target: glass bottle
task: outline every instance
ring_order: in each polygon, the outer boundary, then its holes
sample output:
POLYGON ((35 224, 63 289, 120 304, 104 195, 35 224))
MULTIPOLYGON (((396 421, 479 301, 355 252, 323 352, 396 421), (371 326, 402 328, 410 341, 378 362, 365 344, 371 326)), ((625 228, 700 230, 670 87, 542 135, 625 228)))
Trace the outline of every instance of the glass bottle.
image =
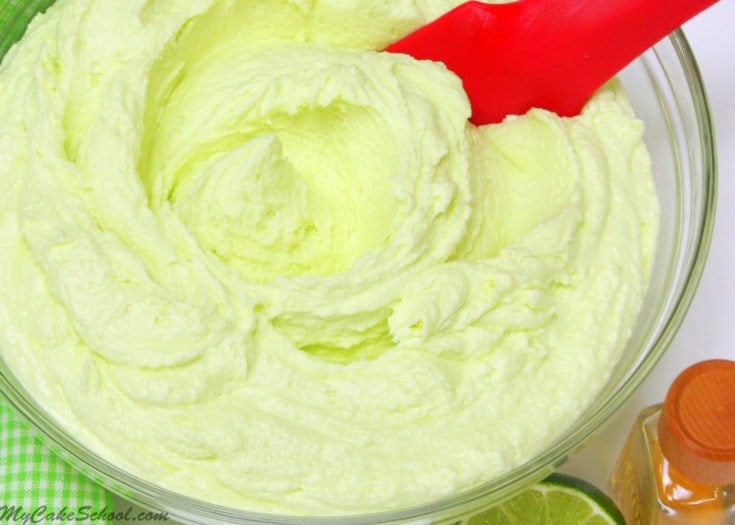
POLYGON ((696 524, 701 525, 735 525, 735 361, 717 359, 694 364, 678 376, 671 386, 663 403, 643 410, 637 419, 618 460, 611 479, 611 493, 625 516, 628 525, 696 524))

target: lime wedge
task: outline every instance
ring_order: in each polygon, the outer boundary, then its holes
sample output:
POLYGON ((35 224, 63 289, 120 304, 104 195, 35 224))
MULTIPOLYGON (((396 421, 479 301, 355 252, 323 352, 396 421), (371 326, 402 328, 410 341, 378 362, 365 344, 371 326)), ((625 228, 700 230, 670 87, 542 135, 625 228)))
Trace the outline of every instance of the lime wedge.
POLYGON ((610 524, 625 525, 624 517, 613 501, 604 493, 588 482, 566 475, 555 473, 513 498, 489 510, 474 516, 467 521, 467 525, 604 525, 610 524))

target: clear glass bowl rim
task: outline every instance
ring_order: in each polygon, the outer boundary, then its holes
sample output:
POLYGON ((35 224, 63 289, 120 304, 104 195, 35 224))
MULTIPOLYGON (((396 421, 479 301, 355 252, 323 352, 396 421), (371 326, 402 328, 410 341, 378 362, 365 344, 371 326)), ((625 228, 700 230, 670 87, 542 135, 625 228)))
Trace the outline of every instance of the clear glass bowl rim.
POLYGON ((548 474, 561 464, 571 451, 579 446, 601 427, 634 392, 658 362, 678 330, 695 294, 706 262, 714 225, 717 170, 713 124, 709 104, 698 65, 683 31, 677 30, 668 37, 678 56, 688 82, 698 122, 701 141, 701 170, 704 175, 701 217, 694 244, 696 248, 682 278, 684 284, 666 324, 652 347, 629 373, 622 385, 590 414, 571 429, 539 456, 507 473, 475 488, 409 508, 358 515, 312 517, 279 515, 242 511, 200 501, 159 487, 124 471, 81 446, 37 404, 0 359, 0 393, 31 423, 32 427, 52 449, 74 466, 112 491, 144 507, 161 511, 170 511, 174 518, 192 522, 199 519, 214 523, 242 523, 324 525, 375 523, 398 523, 425 519, 432 516, 451 516, 453 509, 473 507, 473 502, 483 507, 500 502, 548 474))

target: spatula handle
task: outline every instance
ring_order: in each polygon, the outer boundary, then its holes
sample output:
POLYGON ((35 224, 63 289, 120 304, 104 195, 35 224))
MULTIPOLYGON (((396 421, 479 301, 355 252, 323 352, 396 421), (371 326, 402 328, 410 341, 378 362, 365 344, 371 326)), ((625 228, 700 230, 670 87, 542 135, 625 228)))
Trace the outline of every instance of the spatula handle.
POLYGON ((558 64, 562 58, 561 64, 566 70, 569 80, 576 83, 574 99, 570 98, 567 105, 558 111, 570 115, 577 114, 584 103, 593 92, 638 56, 697 14, 716 3, 717 0, 519 0, 530 4, 523 11, 526 36, 538 38, 547 43, 547 49, 557 57, 539 57, 537 64, 558 64), (553 24, 538 24, 543 20, 553 21, 553 24))
POLYGON ((673 30, 718 0, 518 0, 510 3, 492 4, 475 1, 467 2, 388 47, 388 51, 410 54, 413 58, 440 61, 461 78, 473 110, 471 121, 477 124, 500 122, 506 115, 523 113, 532 107, 546 108, 565 116, 575 116, 595 91, 630 62, 673 30))

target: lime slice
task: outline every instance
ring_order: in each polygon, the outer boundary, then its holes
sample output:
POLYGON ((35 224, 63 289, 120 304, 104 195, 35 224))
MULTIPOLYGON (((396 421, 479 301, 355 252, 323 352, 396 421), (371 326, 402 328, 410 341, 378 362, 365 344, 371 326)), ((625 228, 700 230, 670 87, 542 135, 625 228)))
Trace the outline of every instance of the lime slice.
POLYGON ((624 517, 613 501, 599 489, 585 481, 566 475, 555 473, 513 498, 489 510, 474 516, 467 521, 467 525, 604 525, 610 524, 625 525, 624 517))

